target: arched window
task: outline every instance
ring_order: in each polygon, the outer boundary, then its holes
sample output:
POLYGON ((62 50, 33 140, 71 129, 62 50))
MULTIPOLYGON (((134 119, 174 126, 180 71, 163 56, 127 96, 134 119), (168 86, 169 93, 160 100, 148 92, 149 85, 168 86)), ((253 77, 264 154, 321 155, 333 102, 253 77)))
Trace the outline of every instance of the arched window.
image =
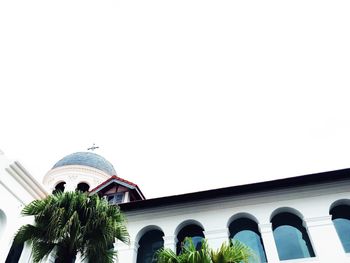
POLYGON ((52 193, 54 194, 60 192, 64 192, 65 188, 65 186, 66 182, 62 182, 58 183, 55 187, 55 191, 54 189, 52 193))
POLYGON ((330 210, 330 214, 332 215, 332 220, 340 240, 346 253, 350 253, 350 206, 345 204, 341 204, 334 207, 330 210))
POLYGON ((137 263, 156 263, 156 261, 154 257, 156 251, 163 247, 164 243, 163 238, 164 235, 162 231, 158 230, 150 230, 143 235, 139 241, 139 246, 137 256, 137 263))
POLYGON ((191 237, 195 247, 198 249, 202 248, 201 247, 202 241, 205 237, 203 232, 204 230, 203 228, 195 224, 191 224, 184 227, 178 232, 177 237, 178 242, 177 242, 176 246, 176 250, 177 254, 181 254, 182 247, 186 245, 184 241, 186 237, 191 237))
POLYGON ((250 219, 246 218, 238 218, 229 225, 230 239, 239 241, 252 249, 255 253, 255 257, 251 257, 249 260, 250 263, 258 263, 267 262, 264 248, 260 233, 258 229, 258 226, 256 222, 250 219))
POLYGON ((271 221, 273 229, 273 233, 280 260, 286 260, 302 258, 314 257, 315 256, 307 231, 303 225, 303 221, 296 215, 288 212, 282 212, 274 216, 271 221))
POLYGON ((22 253, 24 247, 24 243, 19 244, 15 244, 13 243, 11 247, 7 257, 5 263, 18 263, 22 253))
POLYGON ((84 192, 88 192, 90 187, 87 183, 82 182, 78 184, 76 190, 79 191, 84 192))
POLYGON ((1 237, 1 236, 6 226, 6 216, 4 212, 0 209, 0 239, 1 237))

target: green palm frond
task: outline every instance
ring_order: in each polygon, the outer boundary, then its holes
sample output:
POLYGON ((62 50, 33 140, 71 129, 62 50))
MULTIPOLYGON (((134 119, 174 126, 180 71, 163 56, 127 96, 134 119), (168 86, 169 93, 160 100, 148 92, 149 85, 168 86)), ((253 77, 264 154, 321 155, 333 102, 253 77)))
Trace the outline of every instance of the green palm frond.
POLYGON ((208 242, 204 239, 202 242, 201 249, 197 250, 191 238, 186 238, 181 252, 178 256, 171 250, 162 248, 156 252, 155 257, 158 263, 248 263, 249 259, 254 256, 253 251, 242 243, 238 242, 228 242, 223 243, 219 249, 215 250, 209 248, 208 242))
POLYGON ((95 195, 90 196, 81 192, 58 192, 42 200, 33 201, 22 210, 23 216, 34 216, 34 224, 23 225, 18 231, 15 237, 15 242, 20 243, 29 242, 32 246, 34 262, 38 262, 45 258, 51 253, 55 252, 58 258, 55 262, 70 262, 79 251, 87 262, 110 263, 116 257, 116 253, 111 248, 116 239, 120 240, 125 243, 129 243, 129 235, 126 228, 126 221, 119 208, 119 207, 109 205, 107 201, 95 195))
POLYGON ((34 263, 39 262, 43 259, 44 259, 52 252, 55 247, 55 244, 51 243, 50 243, 39 241, 35 242, 34 241, 32 245, 32 249, 33 261, 34 263))
POLYGON ((213 249, 211 252, 211 258, 212 256, 213 263, 248 263, 249 259, 254 255, 253 251, 248 247, 242 243, 238 241, 233 241, 235 242, 230 241, 229 243, 223 243, 219 249, 215 251, 213 249))
POLYGON ((170 249, 161 248, 161 249, 156 252, 155 257, 157 259, 157 263, 180 263, 180 262, 177 255, 170 249))

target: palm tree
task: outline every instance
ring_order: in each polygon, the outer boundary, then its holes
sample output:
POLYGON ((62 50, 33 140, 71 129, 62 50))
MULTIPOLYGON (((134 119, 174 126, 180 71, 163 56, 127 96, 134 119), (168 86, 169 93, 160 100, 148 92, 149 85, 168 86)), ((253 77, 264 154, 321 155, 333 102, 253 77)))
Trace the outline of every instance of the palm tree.
POLYGON ((257 257, 254 253, 249 247, 238 241, 232 241, 231 239, 229 243, 223 243, 219 249, 215 251, 211 250, 211 259, 213 263, 248 263, 250 259, 255 258, 257 257))
POLYGON ((210 249, 206 240, 203 240, 202 244, 201 249, 197 250, 191 238, 186 238, 182 250, 182 252, 178 255, 170 249, 166 249, 162 248, 155 255, 157 263, 248 263, 249 258, 254 257, 252 250, 243 244, 237 241, 235 242, 230 241, 229 245, 226 242, 217 250, 210 249))
POLYGON ((112 248, 116 238, 125 243, 129 243, 129 236, 125 225, 125 221, 124 217, 117 206, 110 206, 106 200, 95 195, 90 196, 82 192, 79 191, 75 192, 59 192, 42 200, 36 200, 28 205, 22 210, 22 214, 26 216, 34 216, 34 224, 28 224, 21 227, 18 231, 15 237, 14 242, 18 244, 26 242, 30 243, 32 247, 33 261, 38 262, 47 257, 50 253, 54 253, 56 258, 55 263, 67 263, 74 262, 78 252, 80 252, 83 259, 89 262, 106 263, 113 262, 113 259, 116 255, 112 248))

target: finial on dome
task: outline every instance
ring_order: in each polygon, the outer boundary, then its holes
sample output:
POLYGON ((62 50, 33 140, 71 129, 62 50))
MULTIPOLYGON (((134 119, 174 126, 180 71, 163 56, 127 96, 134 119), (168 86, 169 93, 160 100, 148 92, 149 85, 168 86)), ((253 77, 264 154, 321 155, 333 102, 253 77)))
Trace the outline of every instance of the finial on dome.
POLYGON ((99 148, 99 146, 95 146, 95 143, 93 143, 93 146, 86 149, 89 151, 93 151, 99 148))

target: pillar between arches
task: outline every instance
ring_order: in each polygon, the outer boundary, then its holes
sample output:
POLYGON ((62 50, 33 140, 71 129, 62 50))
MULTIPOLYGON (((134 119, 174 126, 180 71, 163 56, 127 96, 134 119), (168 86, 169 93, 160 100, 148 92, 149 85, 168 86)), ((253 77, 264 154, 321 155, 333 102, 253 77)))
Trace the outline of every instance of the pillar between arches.
POLYGON ((335 261, 340 262, 346 262, 347 258, 333 223, 331 215, 326 215, 328 216, 316 217, 304 219, 304 224, 309 234, 310 240, 317 258, 322 262, 326 263, 335 261))
POLYGON ((271 263, 275 263, 280 262, 273 234, 272 225, 271 223, 267 223, 263 224, 259 224, 259 229, 264 245, 266 257, 268 262, 271 263))
POLYGON ((137 253, 139 246, 134 240, 131 240, 129 245, 124 243, 120 241, 118 241, 115 243, 114 244, 114 248, 117 252, 118 257, 117 258, 116 262, 119 263, 136 263, 137 255, 137 253))
POLYGON ((163 237, 164 243, 164 248, 170 249, 175 252, 176 250, 176 244, 178 240, 177 240, 176 236, 172 235, 167 235, 169 236, 165 236, 163 237))
POLYGON ((227 228, 223 228, 225 229, 220 229, 210 230, 204 231, 205 238, 206 238, 211 249, 216 249, 220 248, 223 243, 228 241, 229 239, 229 233, 227 228))

